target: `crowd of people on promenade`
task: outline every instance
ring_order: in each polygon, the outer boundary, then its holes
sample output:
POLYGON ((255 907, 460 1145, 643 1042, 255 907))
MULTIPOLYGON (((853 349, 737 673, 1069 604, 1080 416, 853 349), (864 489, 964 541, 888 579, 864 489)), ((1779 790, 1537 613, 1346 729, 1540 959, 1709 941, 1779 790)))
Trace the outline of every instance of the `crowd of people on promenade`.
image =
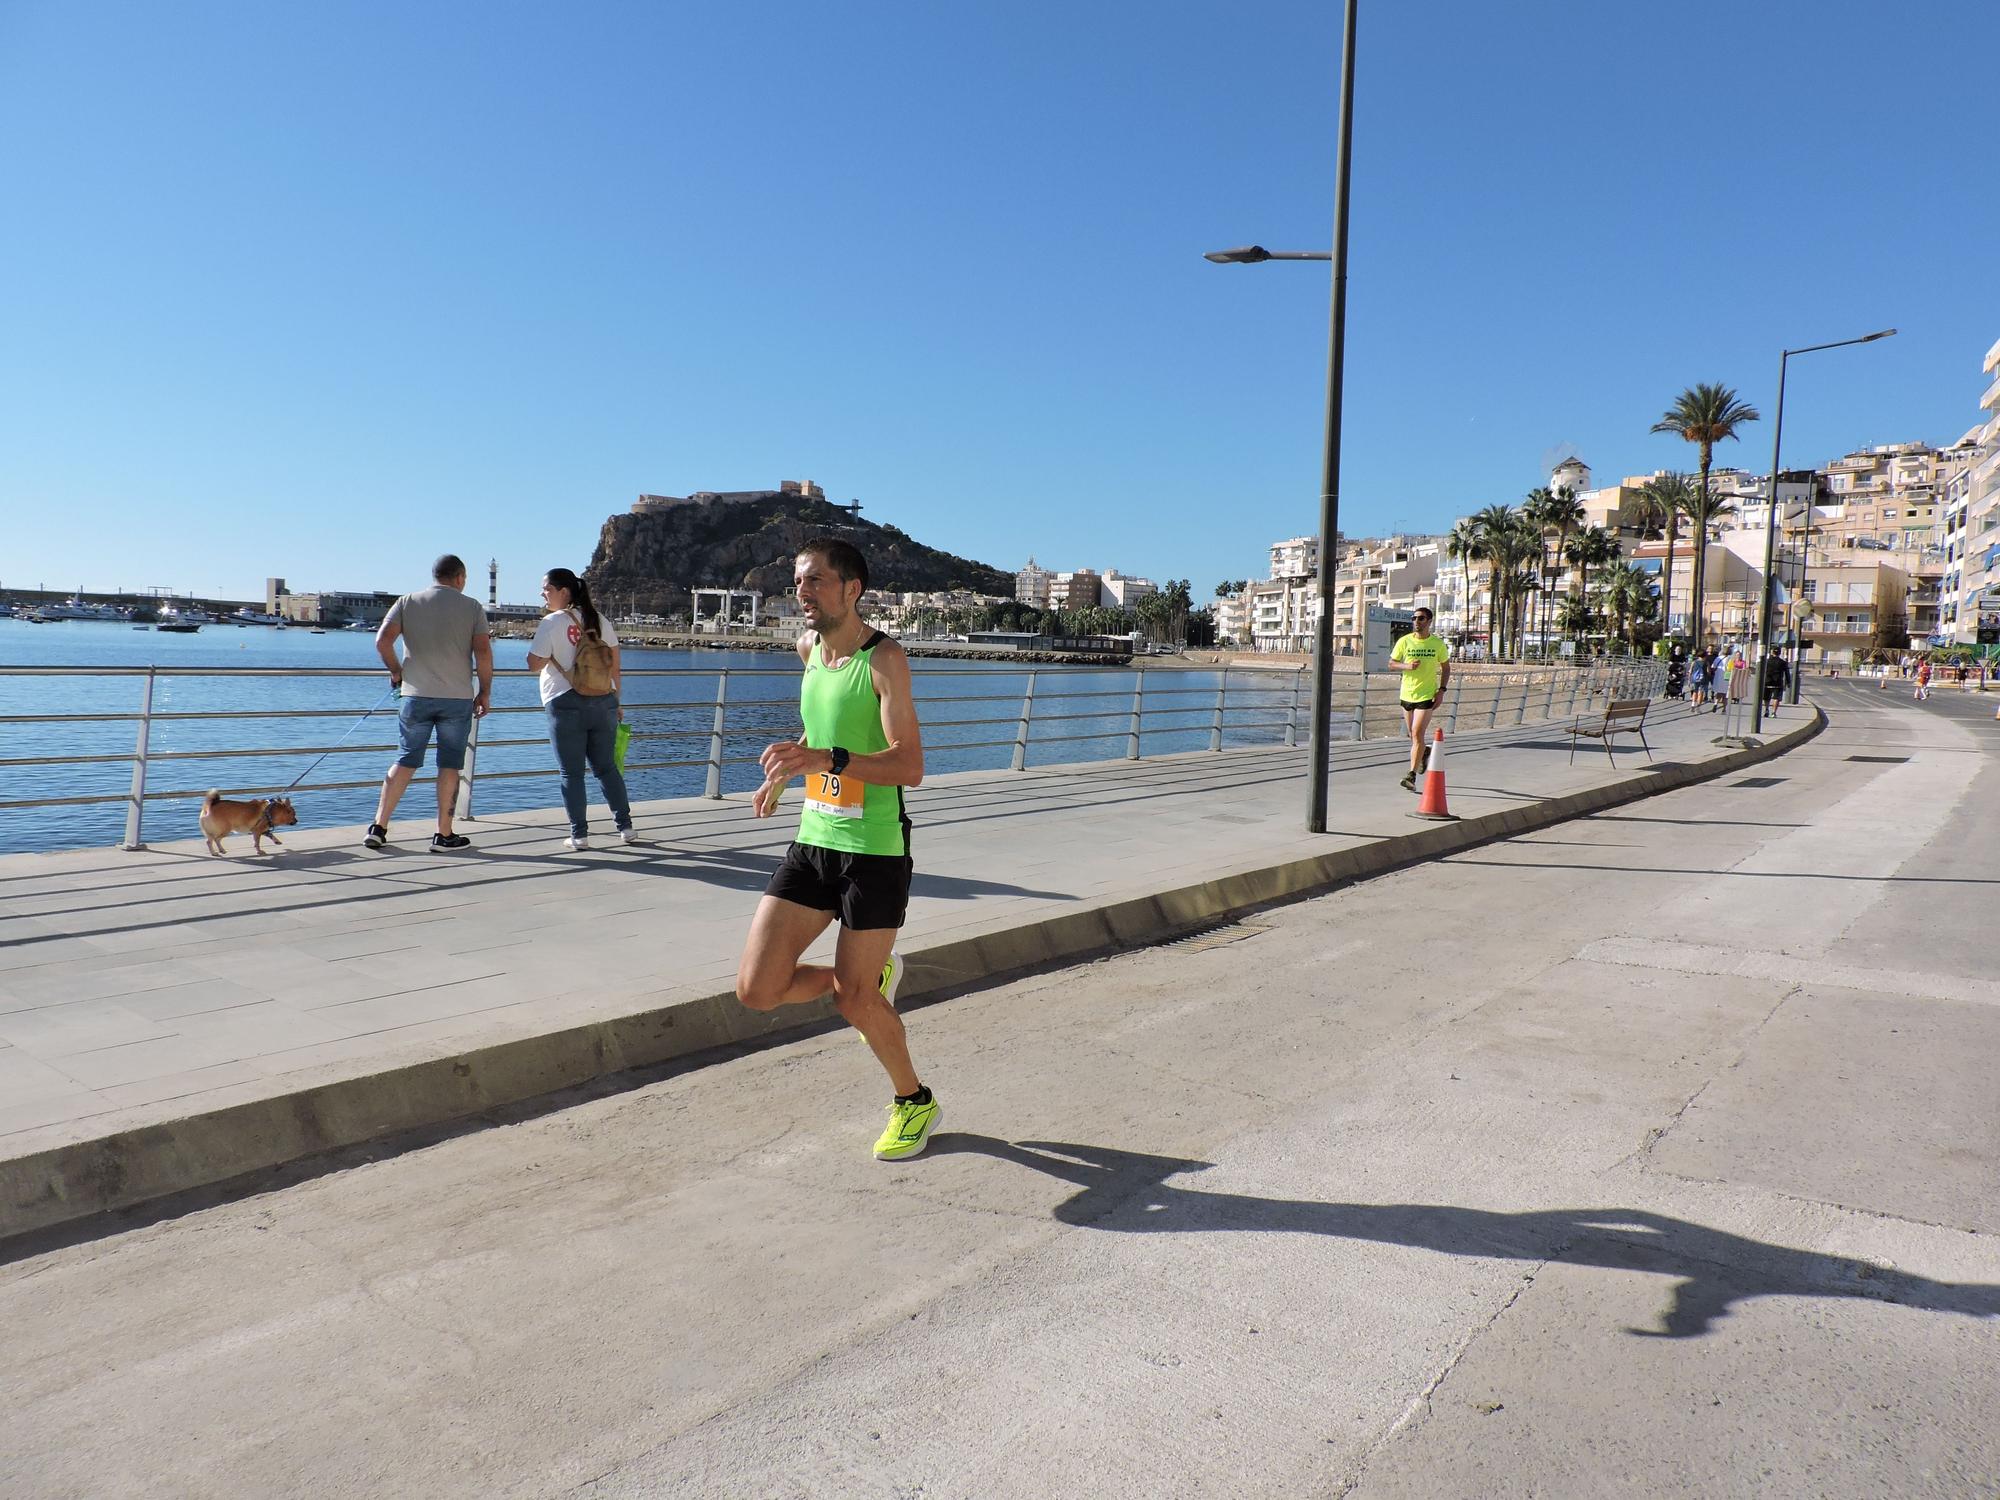
POLYGON ((1722 711, 1730 701, 1748 701, 1754 689, 1762 698, 1767 713, 1775 713, 1789 687, 1793 672, 1782 651, 1766 651, 1753 669, 1749 651, 1741 645, 1731 648, 1709 646, 1692 653, 1676 642, 1668 651, 1665 697, 1684 700, 1697 709, 1710 712, 1722 711))
MULTIPOLYGON (((895 1001, 905 967, 894 943, 906 916, 913 866, 904 790, 922 782, 924 757, 908 661, 901 645, 866 623, 858 604, 869 583, 866 559, 849 542, 827 536, 807 541, 795 559, 794 589, 809 627, 796 642, 802 667, 799 738, 770 744, 760 757, 765 780, 751 800, 754 817, 772 817, 788 785, 804 778, 799 829, 752 916, 735 986, 739 1002, 756 1011, 832 998, 839 1014, 861 1033, 893 1085, 888 1124, 871 1149, 878 1160, 903 1160, 923 1151, 942 1116, 938 1101, 916 1071, 895 1001), (801 963, 806 949, 836 920, 840 928, 831 965, 801 963)), ((387 772, 365 846, 385 849, 395 808, 436 741, 437 829, 428 846, 443 853, 471 846, 452 821, 473 723, 490 710, 494 667, 485 609, 464 591, 468 572, 462 558, 447 553, 433 564, 431 586, 398 599, 375 638, 393 690, 399 692, 398 756, 387 772)), ((597 780, 622 843, 638 842, 620 760, 622 661, 615 625, 595 608, 586 581, 568 568, 554 568, 542 580, 545 614, 528 649, 562 786, 570 851, 588 849, 586 773, 597 780)))

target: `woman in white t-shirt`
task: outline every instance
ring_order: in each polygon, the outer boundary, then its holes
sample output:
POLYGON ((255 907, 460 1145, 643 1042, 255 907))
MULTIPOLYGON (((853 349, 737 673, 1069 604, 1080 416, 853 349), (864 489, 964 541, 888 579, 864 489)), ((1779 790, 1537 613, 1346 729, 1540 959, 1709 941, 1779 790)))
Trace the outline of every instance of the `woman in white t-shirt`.
POLYGON ((550 569, 541 588, 549 613, 541 620, 528 653, 528 667, 540 670, 540 695, 548 716, 550 738, 560 767, 562 796, 571 829, 565 845, 574 850, 587 849, 585 767, 596 776, 623 843, 637 842, 625 783, 615 759, 617 725, 622 717, 619 695, 623 664, 614 626, 593 607, 585 582, 568 568, 550 569), (611 691, 592 695, 577 691, 571 679, 580 646, 592 631, 611 649, 611 691))

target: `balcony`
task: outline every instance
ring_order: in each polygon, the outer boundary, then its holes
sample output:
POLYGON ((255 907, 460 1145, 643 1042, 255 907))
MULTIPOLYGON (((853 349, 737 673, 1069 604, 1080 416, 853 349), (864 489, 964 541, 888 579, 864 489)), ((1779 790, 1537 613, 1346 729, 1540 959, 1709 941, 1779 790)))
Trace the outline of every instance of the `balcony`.
POLYGON ((1980 398, 1979 405, 1982 410, 2000 410, 2000 378, 1996 378, 1980 398))

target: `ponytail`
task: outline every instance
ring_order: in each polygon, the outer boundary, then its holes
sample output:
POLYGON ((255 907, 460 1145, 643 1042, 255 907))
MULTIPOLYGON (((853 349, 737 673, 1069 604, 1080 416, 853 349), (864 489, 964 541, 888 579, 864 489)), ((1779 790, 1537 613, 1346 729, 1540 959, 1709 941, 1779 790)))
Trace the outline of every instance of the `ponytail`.
POLYGON ((602 625, 600 617, 590 597, 587 585, 581 577, 567 568, 553 568, 546 575, 551 584, 567 590, 571 596, 571 606, 580 612, 585 631, 602 636, 602 625))

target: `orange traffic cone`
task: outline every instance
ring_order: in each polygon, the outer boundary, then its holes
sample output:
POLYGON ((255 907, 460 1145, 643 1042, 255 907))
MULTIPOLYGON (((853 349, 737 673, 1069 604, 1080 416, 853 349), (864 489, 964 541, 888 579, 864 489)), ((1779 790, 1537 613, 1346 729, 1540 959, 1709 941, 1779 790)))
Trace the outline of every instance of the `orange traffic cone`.
POLYGON ((1441 728, 1436 730, 1424 778, 1422 797, 1419 807, 1411 816, 1431 820, 1457 820, 1456 815, 1450 813, 1447 808, 1446 787, 1442 766, 1444 755, 1444 732, 1441 728))

